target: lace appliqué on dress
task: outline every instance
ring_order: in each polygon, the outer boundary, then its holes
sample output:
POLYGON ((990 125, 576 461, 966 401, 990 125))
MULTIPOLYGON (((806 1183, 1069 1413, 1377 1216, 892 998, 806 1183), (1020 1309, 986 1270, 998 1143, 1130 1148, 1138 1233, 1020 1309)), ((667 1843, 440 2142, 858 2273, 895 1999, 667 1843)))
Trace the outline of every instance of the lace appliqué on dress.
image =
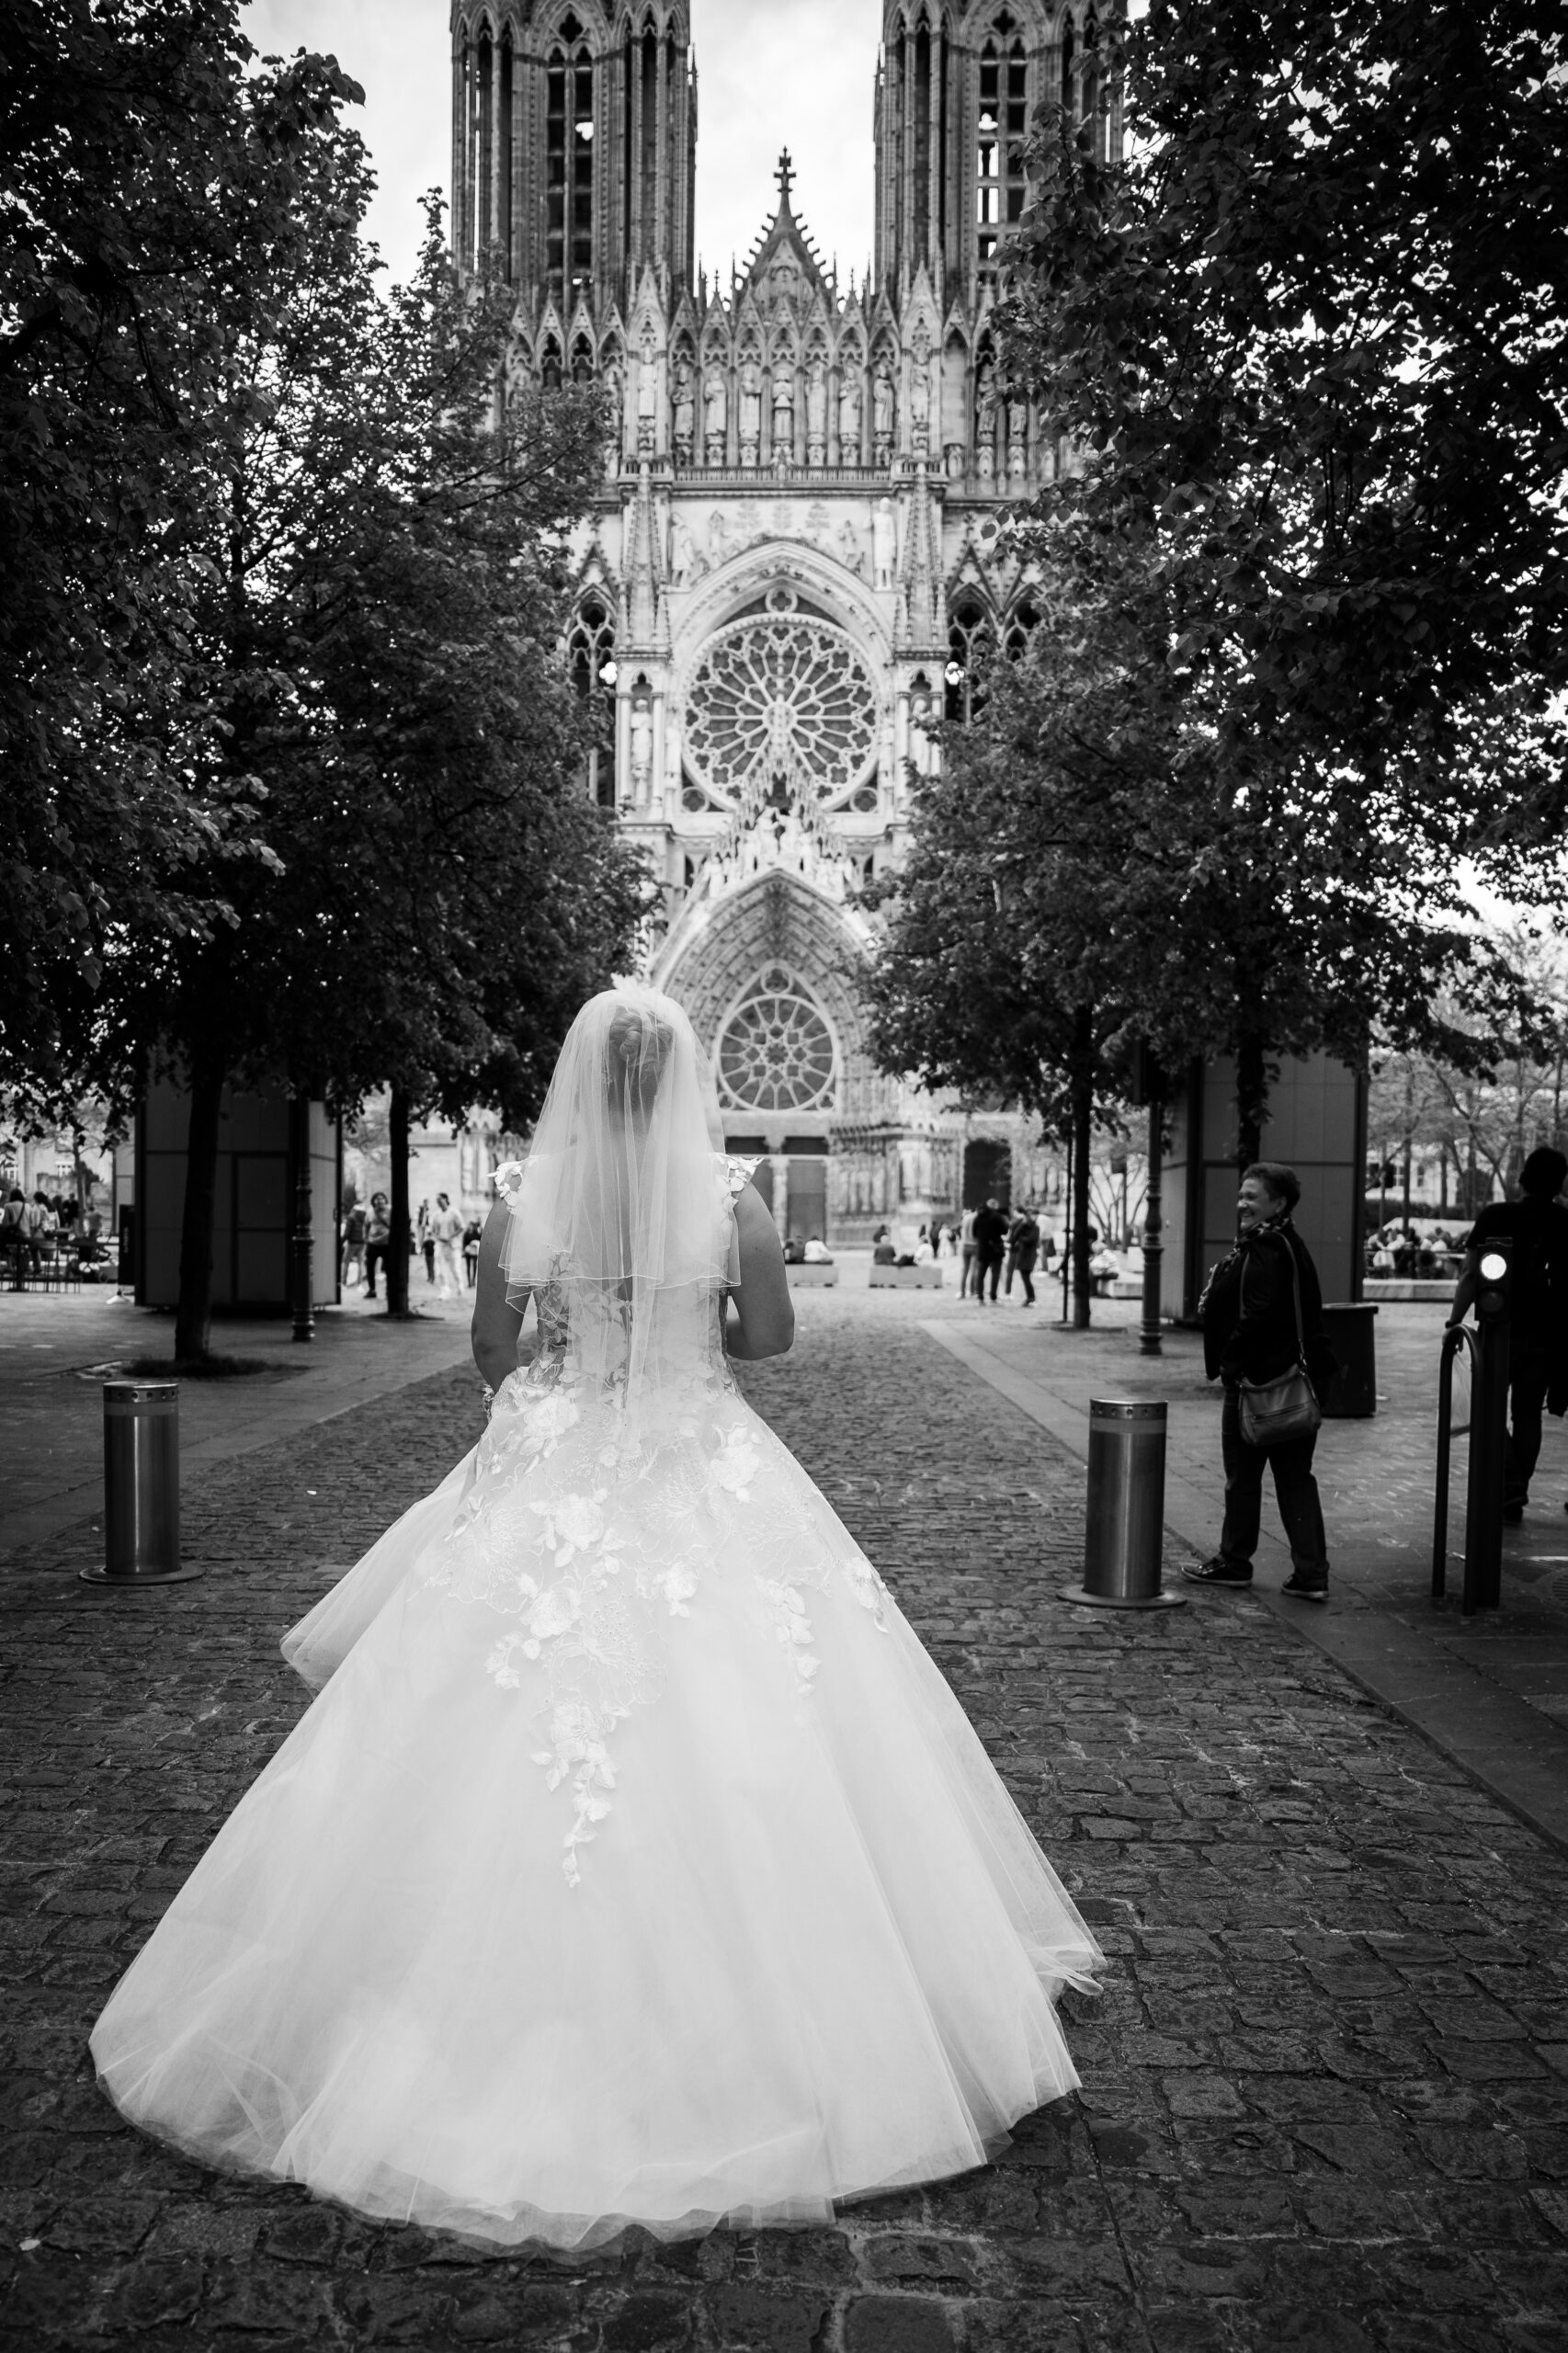
MULTIPOLYGON (((824 1543, 812 1492, 788 1457, 781 1457, 763 1509, 756 1507, 764 1459, 755 1423, 739 1404, 722 1340, 722 1294, 716 1294, 709 1345, 685 1373, 628 1409, 624 1394, 574 1375, 568 1302, 547 1283, 535 1291, 540 1350, 498 1387, 467 1497, 424 1572, 459 1603, 482 1604, 514 1622, 487 1647, 483 1669, 498 1689, 526 1694, 539 1744, 531 1752, 551 1790, 565 1789, 572 1802, 562 1870, 570 1886, 581 1883, 580 1852, 609 1813, 617 1779, 610 1741, 633 1710, 654 1701, 667 1677, 667 1645, 675 1621, 688 1618, 706 1580, 749 1572, 767 1625, 786 1655, 798 1693, 808 1696, 820 1665, 805 1595, 839 1574, 885 1631, 884 1586, 858 1546, 824 1543)), ((757 1162, 715 1156, 714 1217, 727 1222, 757 1162)), ((496 1171, 497 1191, 515 1194, 520 1164, 496 1171)))

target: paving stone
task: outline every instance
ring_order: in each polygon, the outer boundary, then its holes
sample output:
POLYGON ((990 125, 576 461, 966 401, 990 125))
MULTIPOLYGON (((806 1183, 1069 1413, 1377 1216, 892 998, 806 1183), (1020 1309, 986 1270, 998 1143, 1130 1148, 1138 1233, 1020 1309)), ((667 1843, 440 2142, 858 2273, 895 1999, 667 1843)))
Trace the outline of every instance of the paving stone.
POLYGON ((1062 2008, 1085 2091, 1018 2123, 995 2165, 954 2181, 847 2206, 835 2225, 664 2245, 641 2233, 577 2263, 496 2255, 318 2205, 295 2188, 221 2177, 121 2128, 92 2086, 84 2039, 115 1977, 304 1702, 276 1654, 277 1635, 474 1436, 473 1377, 446 1372, 212 1471, 187 1495, 187 1542, 210 1575, 116 1612, 74 1579, 91 1540, 70 1531, 0 1586, 0 1818, 12 1863, 0 1915, 0 2338, 30 2353, 112 2345, 244 2353, 251 2346, 492 2345, 583 2353, 1236 2353, 1345 2347, 1346 2353, 1562 2353, 1568 2297, 1568 1972, 1562 1938, 1568 1866, 1254 1603, 1108 1624, 1055 1598, 1082 1563, 1082 1471, 922 1335, 903 1294, 804 1293, 797 1352, 744 1380, 889 1577, 1112 1959, 1103 2001, 1069 1995, 1062 2008))
POLYGON ((861 2296, 850 2301, 842 2322, 845 2353, 953 2353, 959 2342, 947 2309, 940 2303, 909 2297, 861 2296))

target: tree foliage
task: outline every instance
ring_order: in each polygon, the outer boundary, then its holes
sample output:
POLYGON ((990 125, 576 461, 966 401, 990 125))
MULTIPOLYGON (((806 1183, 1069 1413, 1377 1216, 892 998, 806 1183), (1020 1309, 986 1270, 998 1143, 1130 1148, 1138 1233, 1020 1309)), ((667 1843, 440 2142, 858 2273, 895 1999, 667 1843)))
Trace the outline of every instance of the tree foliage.
POLYGON ((211 760, 216 711, 191 668, 190 628, 205 579, 204 520, 235 414, 210 397, 239 316, 260 317, 321 226, 307 188, 324 128, 358 90, 331 61, 302 57, 244 85, 248 50, 222 0, 19 1, 7 13, 0 94, 0 1077, 25 1104, 72 1087, 71 1023, 99 992, 109 942, 128 930, 168 939, 209 934, 223 912, 231 874, 261 856, 255 799, 242 775, 211 760))
POLYGON ((1020 238, 1004 328, 1011 372, 1081 455, 1081 471, 1042 502, 1046 517, 1072 512, 1096 535, 1149 534, 1170 603, 1169 660, 1202 682, 1228 746, 1268 748, 1332 775, 1335 805, 1442 854, 1486 856, 1515 889, 1552 887, 1562 816, 1568 529, 1562 491, 1568 437, 1560 341, 1568 199, 1568 106, 1559 13, 1540 0, 1154 0, 1111 61, 1125 79, 1129 157, 1106 164, 1063 118, 1045 123, 1033 151, 1040 192, 1020 238))
POLYGON ((177 1355, 205 1347, 219 1109, 223 1084, 284 1079, 352 1106, 368 1086, 390 1083, 403 1113, 492 1098, 514 1125, 531 1117, 565 1020, 626 951, 644 895, 639 873, 582 789, 576 708, 557 656, 567 583, 565 535, 600 468, 601 421, 592 394, 506 395, 511 294, 498 283, 455 284, 435 205, 415 282, 382 299, 360 230, 372 182, 342 107, 359 95, 331 60, 253 61, 230 7, 39 1, 28 70, 37 89, 28 202, 49 227, 13 304, 15 381, 39 395, 33 486, 5 510, 17 568, 45 584, 16 594, 4 625, 31 650, 6 726, 32 748, 15 817, 25 869, 6 912, 11 993, 5 1008, 5 1084, 42 1106, 84 1081, 127 1108, 155 1063, 176 1067, 192 1090, 177 1355), (67 36, 97 108, 76 107, 55 68, 48 36, 67 36), (91 318, 76 303, 81 254, 114 254, 91 318), (131 127, 101 175, 90 142, 115 108, 131 127), (51 179, 50 127, 82 161, 51 179))

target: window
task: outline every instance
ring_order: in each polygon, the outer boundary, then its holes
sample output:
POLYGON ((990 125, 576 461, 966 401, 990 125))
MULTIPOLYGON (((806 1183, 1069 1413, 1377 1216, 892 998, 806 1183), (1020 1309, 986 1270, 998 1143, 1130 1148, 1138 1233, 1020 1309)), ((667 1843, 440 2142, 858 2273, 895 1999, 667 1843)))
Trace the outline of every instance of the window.
POLYGON ((587 706, 590 740, 585 765, 588 797, 601 807, 615 807, 615 623, 607 600, 594 593, 585 598, 568 638, 568 664, 574 689, 587 706))
POLYGON ((1009 660, 1016 660, 1024 653, 1040 620, 1039 608, 1027 597, 1017 605, 1005 629, 1003 640, 1004 652, 1009 660))
POLYGON ((775 965, 765 970, 752 984, 730 1017, 720 1039, 717 1056, 720 1091, 730 1103, 759 1111, 802 1110, 830 1107, 835 1096, 835 1057, 832 1035, 819 1009, 787 971, 775 965))
POLYGON ((956 607, 950 619, 949 657, 945 672, 944 716, 949 721, 967 723, 983 709, 986 698, 985 676, 994 652, 994 636, 988 615, 977 599, 966 598, 956 607))
POLYGON ((999 14, 980 56, 976 154, 976 218, 980 277, 983 280, 994 276, 998 238, 1021 219, 1025 198, 1023 148, 1028 128, 1027 63, 1024 44, 1006 9, 999 14))
POLYGON ((557 47, 550 58, 547 77, 546 163, 547 267, 551 288, 563 309, 572 291, 591 284, 593 267, 593 142, 595 133, 593 65, 575 17, 568 14, 561 31, 569 48, 557 47))
POLYGON ((717 632, 702 654, 686 699, 685 746, 687 761, 701 783, 716 797, 766 799, 834 801, 869 781, 877 748, 880 705, 872 673, 850 637, 830 621, 799 612, 748 616, 717 632))

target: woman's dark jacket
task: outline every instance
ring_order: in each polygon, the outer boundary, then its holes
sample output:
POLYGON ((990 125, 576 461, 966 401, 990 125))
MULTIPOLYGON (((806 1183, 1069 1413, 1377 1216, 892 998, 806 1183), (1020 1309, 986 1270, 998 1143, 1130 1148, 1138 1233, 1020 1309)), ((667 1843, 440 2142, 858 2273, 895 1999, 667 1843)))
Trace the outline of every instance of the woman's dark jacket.
POLYGON ((1214 1270, 1201 1304, 1206 1374, 1233 1387, 1241 1381, 1266 1382, 1290 1370, 1298 1358, 1298 1340, 1290 1262, 1293 1256, 1299 1281, 1308 1372, 1321 1402, 1338 1369, 1324 1333, 1321 1286, 1312 1256, 1287 1216, 1253 1229, 1214 1270))

